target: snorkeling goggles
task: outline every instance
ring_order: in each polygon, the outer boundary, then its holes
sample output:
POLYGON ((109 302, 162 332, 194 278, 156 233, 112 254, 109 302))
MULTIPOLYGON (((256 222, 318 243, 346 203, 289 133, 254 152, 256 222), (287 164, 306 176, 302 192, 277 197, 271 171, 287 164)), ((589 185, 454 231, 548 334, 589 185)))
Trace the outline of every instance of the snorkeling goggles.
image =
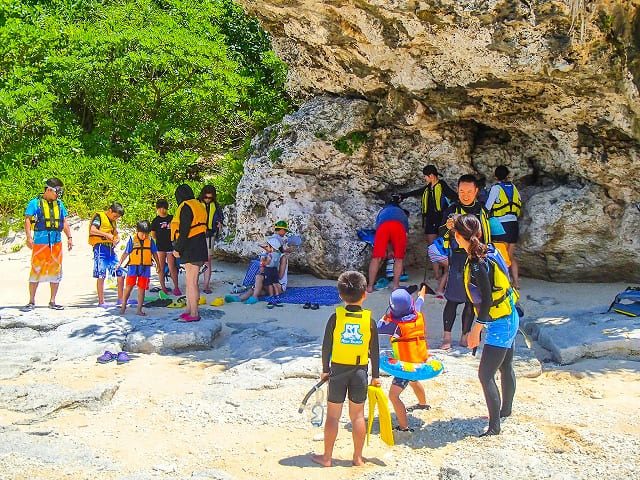
POLYGON ((54 190, 56 194, 58 199, 62 199, 64 192, 64 191, 63 187, 54 187, 50 186, 45 183, 45 189, 49 189, 54 190))

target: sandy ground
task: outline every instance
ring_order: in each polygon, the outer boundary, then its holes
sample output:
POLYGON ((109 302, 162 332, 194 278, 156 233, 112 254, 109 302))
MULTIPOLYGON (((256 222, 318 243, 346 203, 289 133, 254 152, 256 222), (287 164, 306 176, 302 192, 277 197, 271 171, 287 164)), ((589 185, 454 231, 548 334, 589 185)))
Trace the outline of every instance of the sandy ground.
MULTIPOLYGON (((119 472, 52 466, 48 469, 8 457, 0 460, 0 471, 13 472, 9 478, 112 478, 144 472, 188 478, 194 470, 221 469, 237 478, 294 479, 333 479, 372 478, 399 465, 407 458, 443 467, 450 459, 476 447, 479 440, 470 436, 453 437, 447 442, 432 431, 442 425, 454 426, 456 421, 477 423, 479 429, 486 424, 486 409, 475 371, 478 362, 464 350, 458 349, 441 356, 453 366, 451 375, 442 375, 426 384, 431 410, 416 415, 422 435, 391 449, 374 436, 364 455, 371 460, 364 468, 350 468, 351 438, 345 422, 339 434, 334 457, 338 460, 334 469, 320 469, 309 461, 309 452, 321 452, 321 429, 311 426, 306 416, 296 414, 301 398, 315 381, 311 379, 292 379, 276 390, 240 391, 228 402, 256 409, 243 409, 232 423, 212 420, 203 403, 214 379, 226 367, 214 351, 166 355, 135 355, 129 365, 98 365, 93 357, 78 361, 54 362, 48 371, 31 371, 1 384, 55 383, 83 391, 101 383, 120 383, 107 409, 65 409, 31 424, 33 414, 0 410, 0 425, 19 425, 21 430, 36 435, 70 439, 95 451, 119 464, 119 472), (264 416, 268 410, 282 410, 280 416, 264 416)), ((513 432, 521 428, 540 431, 544 448, 561 455, 569 453, 594 459, 602 454, 586 433, 599 430, 597 424, 604 416, 608 434, 640 439, 640 362, 592 359, 562 368, 546 363, 541 377, 518 379, 513 432)), ((86 222, 74 226, 75 249, 65 254, 64 275, 57 301, 69 310, 95 308, 96 299, 90 247, 86 243, 86 222)), ((598 284, 555 284, 524 278, 521 283, 523 296, 554 297, 565 310, 578 310, 605 305, 624 285, 598 284)), ((226 313, 223 322, 258 322, 263 315, 276 316, 280 325, 301 327, 320 338, 331 309, 325 306, 316 311, 302 310, 300 305, 288 305, 276 311, 268 311, 263 304, 251 306, 232 304, 222 307, 226 313)), ((0 277, 0 307, 26 304, 29 249, 0 256, 5 274, 0 277)), ((209 299, 229 293, 230 283, 240 282, 246 265, 214 262, 214 292, 209 299)), ((442 332, 441 317, 443 301, 429 297, 424 308, 428 323, 430 345, 437 346, 442 332)), ((364 305, 379 315, 386 306, 389 290, 372 293, 364 305)), ((290 275, 290 285, 314 285, 334 283, 307 275, 290 275)), ((525 305, 531 314, 541 315, 556 306, 525 305)), ((36 303, 47 305, 48 285, 40 285, 36 303)), ((420 283, 422 269, 409 269, 410 277, 420 283)), ((638 450, 621 459, 638 465, 638 450)), ((511 429, 507 420, 500 439, 506 442, 511 429)), ((404 393, 407 404, 415 403, 412 392, 404 393)), ((570 475, 564 478, 596 478, 589 475, 570 475)), ((458 338, 460 320, 456 321, 454 340, 458 338)), ((230 330, 226 327, 219 342, 223 343, 230 330)), ((385 378, 382 386, 388 388, 390 380, 385 378)), ((523 456, 531 446, 522 446, 523 456)), ((492 439, 494 448, 503 446, 492 439)))

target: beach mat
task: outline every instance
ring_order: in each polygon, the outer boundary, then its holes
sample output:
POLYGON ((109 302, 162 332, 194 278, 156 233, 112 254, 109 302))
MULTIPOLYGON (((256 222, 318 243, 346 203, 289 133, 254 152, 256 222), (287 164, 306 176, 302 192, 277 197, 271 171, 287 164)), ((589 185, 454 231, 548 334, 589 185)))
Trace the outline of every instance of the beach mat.
MULTIPOLYGON (((312 286, 310 287, 288 287, 287 289, 280 297, 281 303, 296 304, 315 303, 326 306, 341 303, 337 287, 333 286, 312 286)), ((259 298, 262 300, 268 300, 269 296, 264 296, 259 298)))
POLYGON ((253 287, 255 283, 255 276, 259 273, 260 265, 260 259, 252 259, 247 269, 242 285, 249 287, 253 287))

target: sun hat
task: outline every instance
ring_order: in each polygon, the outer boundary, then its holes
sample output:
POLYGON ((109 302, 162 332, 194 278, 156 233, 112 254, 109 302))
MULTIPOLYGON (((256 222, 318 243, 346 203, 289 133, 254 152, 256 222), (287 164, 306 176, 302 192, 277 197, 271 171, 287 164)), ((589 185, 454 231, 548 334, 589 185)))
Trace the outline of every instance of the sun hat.
POLYGON ((393 319, 397 320, 406 321, 412 320, 416 317, 416 313, 413 299, 407 290, 401 288, 393 291, 390 296, 389 303, 389 311, 393 319))
POLYGON ((282 246, 282 242, 278 239, 273 236, 266 238, 263 242, 259 243, 262 248, 266 248, 267 246, 268 245, 277 250, 278 249, 282 246))
POLYGON ((274 226, 274 229, 283 229, 286 231, 288 231, 288 224, 286 221, 282 220, 278 221, 277 221, 274 226))

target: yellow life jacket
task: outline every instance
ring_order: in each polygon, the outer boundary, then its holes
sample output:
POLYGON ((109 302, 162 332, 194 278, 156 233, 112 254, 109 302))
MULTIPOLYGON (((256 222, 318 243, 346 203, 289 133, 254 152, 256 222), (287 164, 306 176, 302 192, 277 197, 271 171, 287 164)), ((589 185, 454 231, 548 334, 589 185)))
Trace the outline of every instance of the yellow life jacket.
MULTIPOLYGON (((96 212, 93 216, 91 221, 89 225, 89 232, 90 232, 93 220, 97 216, 99 216, 101 221, 99 229, 102 232, 111 234, 115 234, 116 230, 116 225, 115 221, 111 221, 105 212, 96 212)), ((88 242, 92 247, 98 244, 112 244, 113 242, 101 236, 97 235, 93 235, 89 233, 88 242)))
POLYGON ((209 203, 208 207, 207 204, 203 203, 202 204, 205 208, 207 212, 207 229, 208 231, 213 230, 216 228, 214 224, 214 217, 216 210, 216 206, 214 202, 209 202, 209 203))
MULTIPOLYGON (((491 233, 489 221, 489 217, 485 208, 481 207, 480 215, 475 214, 480 221, 482 234, 481 242, 487 244, 491 243, 491 233)), ((451 241, 452 233, 448 231, 444 238, 443 244, 445 249, 451 248, 451 241)), ((466 214, 471 212, 466 212, 463 205, 457 204, 455 211, 456 214, 466 214)))
POLYGON ((369 346, 371 335, 371 313, 368 309, 354 312, 347 310, 341 306, 336 308, 336 326, 333 333, 333 341, 331 362, 347 365, 367 365, 369 356, 369 346))
MULTIPOLYGON (((438 181, 432 188, 435 204, 435 210, 441 213, 448 204, 446 197, 443 197, 442 190, 442 184, 438 181), (447 205, 444 205, 443 198, 447 203, 447 205)), ((429 195, 431 190, 428 185, 423 192, 422 200, 421 209, 422 214, 426 214, 428 209, 429 195)))
POLYGON ((191 208, 193 216, 188 237, 190 238, 201 233, 205 233, 207 226, 207 213, 206 209, 201 202, 196 199, 191 199, 185 201, 180 204, 170 224, 171 230, 171 238, 173 242, 178 238, 180 226, 180 216, 181 210, 186 203, 191 208))
POLYGON ((395 320, 389 316, 390 321, 397 325, 400 331, 400 337, 394 338, 390 340, 394 354, 400 360, 404 362, 419 363, 427 362, 428 356, 428 351, 425 332, 424 318, 422 312, 416 312, 416 317, 413 321, 403 322, 395 320))
POLYGON ((521 201, 519 193, 516 187, 510 182, 502 182, 498 184, 499 195, 494 204, 492 205, 491 210, 492 216, 499 217, 509 214, 513 214, 519 217, 521 210, 521 201), (507 194, 507 190, 511 191, 511 195, 507 194))
POLYGON ((136 266, 152 266, 151 240, 148 236, 143 242, 139 239, 136 233, 132 238, 132 251, 129 257, 129 265, 136 266))
MULTIPOLYGON (((504 260, 499 252, 493 245, 489 245, 487 253, 486 262, 489 272, 489 279, 491 283, 492 291, 492 305, 489 310, 490 317, 494 320, 503 317, 512 313, 512 303, 515 305, 519 297, 518 291, 512 287, 509 274, 508 269, 504 260)), ((464 283, 468 298, 476 305, 482 302, 479 288, 470 282, 470 263, 467 258, 464 269, 464 283)), ((477 314, 478 310, 475 308, 477 314)))
POLYGON ((64 226, 64 218, 62 214, 62 211, 59 200, 51 201, 46 201, 41 195, 38 200, 40 214, 35 217, 32 217, 31 223, 36 231, 52 230, 53 231, 62 231, 64 226))

